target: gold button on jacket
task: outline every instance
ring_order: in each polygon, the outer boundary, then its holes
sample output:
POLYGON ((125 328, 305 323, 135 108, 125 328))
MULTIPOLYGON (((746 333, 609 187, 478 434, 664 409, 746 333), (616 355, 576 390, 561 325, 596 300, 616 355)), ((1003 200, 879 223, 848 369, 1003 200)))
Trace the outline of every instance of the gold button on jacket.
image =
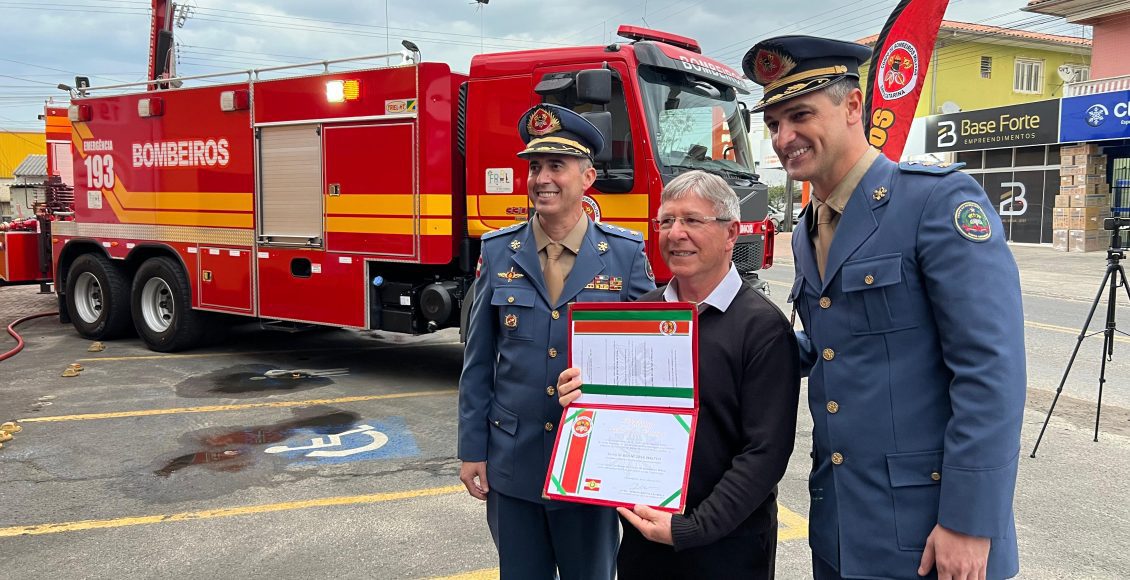
POLYGON ((556 349, 552 347, 548 349, 548 354, 550 358, 556 358, 558 353, 556 349))
POLYGON ((831 304, 831 299, 825 296, 820 298, 819 304, 822 309, 826 309, 830 308, 831 304))
POLYGON ((558 310, 552 310, 551 315, 552 319, 556 320, 560 318, 560 314, 558 310))
POLYGON ((834 452, 831 456, 831 462, 836 465, 841 465, 845 459, 842 454, 838 452, 834 452))
POLYGON ((838 402, 834 401, 830 401, 826 403, 826 408, 829 413, 834 414, 838 412, 839 406, 838 402))
POLYGON ((829 348, 824 349, 822 354, 823 358, 827 361, 831 361, 835 356, 834 349, 829 348))
POLYGON ((873 275, 867 274, 864 279, 864 283, 868 285, 872 285, 873 284, 875 280, 873 275))
POLYGON ((931 473, 931 479, 934 481, 940 481, 941 477, 940 473, 935 471, 931 473))
POLYGON ((553 396, 556 392, 555 388, 553 386, 549 386, 546 388, 546 392, 547 396, 553 396))
POLYGON ((549 432, 553 430, 554 426, 555 425, 551 422, 547 422, 544 427, 545 431, 549 432))

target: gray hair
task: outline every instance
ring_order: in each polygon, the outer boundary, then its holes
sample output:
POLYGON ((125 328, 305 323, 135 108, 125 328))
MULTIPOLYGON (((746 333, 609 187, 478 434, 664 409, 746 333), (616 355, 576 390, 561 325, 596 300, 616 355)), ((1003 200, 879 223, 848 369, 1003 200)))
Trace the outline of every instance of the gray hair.
POLYGON ((579 169, 583 174, 586 170, 595 166, 591 158, 587 157, 578 157, 578 161, 579 169))
POLYGON ((835 105, 840 105, 853 90, 861 90, 859 81, 851 77, 844 77, 823 89, 825 93, 835 105))
POLYGON ((661 194, 661 204, 691 195, 696 195, 712 203, 718 218, 728 220, 736 220, 740 218, 740 206, 737 194, 721 177, 701 170, 692 170, 678 176, 666 185, 661 194))

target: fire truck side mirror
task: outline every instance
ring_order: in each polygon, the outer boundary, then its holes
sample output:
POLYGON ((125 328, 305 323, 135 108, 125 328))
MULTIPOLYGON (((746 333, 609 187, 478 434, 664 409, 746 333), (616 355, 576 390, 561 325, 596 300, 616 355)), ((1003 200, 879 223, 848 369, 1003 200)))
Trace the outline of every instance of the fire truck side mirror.
POLYGON ((598 129, 604 139, 606 145, 600 153, 592 160, 597 163, 604 163, 612 160, 612 153, 613 149, 611 136, 612 130, 612 113, 604 111, 580 113, 581 115, 598 129))
POLYGON ((606 68, 582 70, 576 73, 576 88, 578 101, 582 103, 601 104, 607 104, 611 102, 612 80, 612 71, 606 68))
POLYGON ((745 103, 739 101, 738 103, 739 113, 747 134, 750 130, 751 126, 751 114, 745 103))

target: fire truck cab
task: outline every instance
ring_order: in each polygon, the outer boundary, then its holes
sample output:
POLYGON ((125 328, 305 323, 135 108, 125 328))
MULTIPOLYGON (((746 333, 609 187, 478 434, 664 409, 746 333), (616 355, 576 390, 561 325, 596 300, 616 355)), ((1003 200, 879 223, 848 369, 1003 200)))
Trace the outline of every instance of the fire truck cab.
POLYGON ((647 220, 654 216, 663 184, 682 172, 699 168, 725 177, 742 199, 742 233, 734 258, 741 272, 749 276, 772 263, 772 231, 767 229, 767 189, 754 173, 747 134, 748 115, 736 99, 745 89, 739 73, 701 55, 694 40, 654 31, 622 26, 627 43, 482 55, 473 58, 469 74, 452 73, 446 64, 417 62, 418 54, 406 54, 399 64, 371 65, 401 54, 318 62, 324 71, 305 75, 302 68, 245 70, 240 80, 189 88, 190 81, 213 83, 223 75, 163 79, 131 86, 78 89, 70 107, 75 181, 75 212, 52 223, 51 248, 61 312, 84 338, 107 339, 135 330, 151 350, 170 351, 193 347, 216 315, 419 334, 460 325, 470 304, 481 235, 528 218, 525 163, 514 155, 522 147, 515 126, 522 113, 537 102, 551 102, 582 112, 603 131, 610 146, 595 163, 599 179, 583 200, 589 217, 642 232, 659 281, 669 278, 647 220))

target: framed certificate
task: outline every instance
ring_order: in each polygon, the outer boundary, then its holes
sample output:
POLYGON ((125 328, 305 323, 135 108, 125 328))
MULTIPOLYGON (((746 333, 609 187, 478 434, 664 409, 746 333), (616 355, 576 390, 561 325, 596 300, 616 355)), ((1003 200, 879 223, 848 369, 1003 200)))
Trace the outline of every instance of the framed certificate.
POLYGON ((570 308, 570 363, 581 370, 582 396, 563 412, 542 494, 554 500, 627 507, 640 503, 665 511, 683 513, 698 413, 697 382, 697 310, 689 303, 649 302, 645 303, 575 303, 570 308))

